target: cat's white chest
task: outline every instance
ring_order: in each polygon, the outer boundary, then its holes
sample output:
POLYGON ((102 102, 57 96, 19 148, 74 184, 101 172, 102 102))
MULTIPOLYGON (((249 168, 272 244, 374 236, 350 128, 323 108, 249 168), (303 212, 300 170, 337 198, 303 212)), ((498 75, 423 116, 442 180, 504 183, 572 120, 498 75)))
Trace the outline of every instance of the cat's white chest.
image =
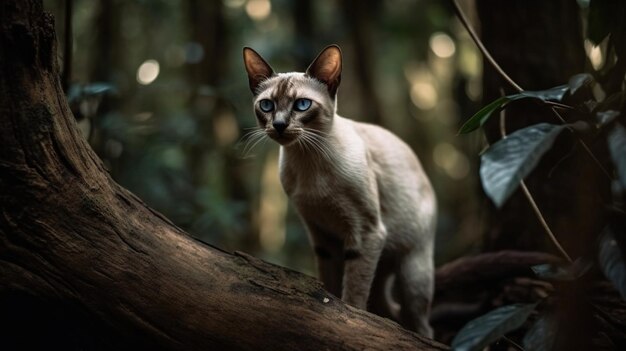
POLYGON ((330 151, 323 155, 295 152, 281 147, 279 158, 279 167, 281 182, 285 191, 292 200, 299 199, 319 200, 337 195, 338 190, 349 188, 354 190, 367 183, 368 174, 367 155, 365 146, 349 124, 342 129, 341 138, 335 138, 326 142, 324 147, 330 151))
POLYGON ((308 200, 312 201, 321 199, 327 197, 332 194, 334 188, 336 188, 338 180, 334 172, 327 167, 302 159, 296 164, 286 160, 282 151, 279 164, 280 179, 283 187, 288 196, 293 200, 308 200))

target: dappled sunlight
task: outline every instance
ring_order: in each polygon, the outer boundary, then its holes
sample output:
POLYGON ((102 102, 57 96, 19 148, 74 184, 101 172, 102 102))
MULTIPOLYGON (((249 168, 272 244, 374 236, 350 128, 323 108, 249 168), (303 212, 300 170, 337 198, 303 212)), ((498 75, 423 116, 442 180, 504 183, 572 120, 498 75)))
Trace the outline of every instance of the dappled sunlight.
POLYGON ((160 67, 158 61, 154 60, 147 60, 138 67, 137 74, 137 80, 140 84, 145 85, 151 84, 159 75, 160 67))
POLYGON ((455 54, 456 48, 454 41, 445 33, 438 32, 430 36, 429 43, 431 49, 438 57, 443 58, 449 58, 455 54))
POLYGON ((270 0, 248 0, 245 8, 246 12, 253 20, 257 21, 261 21, 265 19, 270 15, 272 8, 270 0))

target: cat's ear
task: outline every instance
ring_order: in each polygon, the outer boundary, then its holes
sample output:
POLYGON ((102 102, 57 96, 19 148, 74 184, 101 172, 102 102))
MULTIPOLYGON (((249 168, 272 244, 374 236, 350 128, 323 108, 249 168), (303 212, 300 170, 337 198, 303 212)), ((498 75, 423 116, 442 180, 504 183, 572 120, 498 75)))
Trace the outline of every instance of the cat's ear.
POLYGON ((244 47, 243 52, 243 57, 246 70, 248 75, 250 89, 255 96, 257 93, 256 89, 261 82, 274 75, 273 69, 271 67, 257 52, 252 49, 248 47, 244 47))
POLYGON ((342 60, 341 50, 338 46, 333 44, 325 48, 317 57, 306 70, 307 75, 317 79, 327 85, 330 96, 334 97, 335 96, 341 80, 342 60))

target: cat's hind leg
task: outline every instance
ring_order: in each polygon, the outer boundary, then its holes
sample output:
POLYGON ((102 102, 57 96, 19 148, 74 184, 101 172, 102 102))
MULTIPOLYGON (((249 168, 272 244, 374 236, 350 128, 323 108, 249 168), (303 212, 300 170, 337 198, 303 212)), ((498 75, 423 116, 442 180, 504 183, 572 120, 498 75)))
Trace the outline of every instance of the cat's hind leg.
POLYGON ((431 248, 422 248, 420 249, 415 249, 400 259, 396 274, 396 280, 401 307, 400 314, 401 324, 406 328, 417 332, 422 335, 432 338, 433 332, 429 322, 430 308, 434 290, 434 266, 431 248))

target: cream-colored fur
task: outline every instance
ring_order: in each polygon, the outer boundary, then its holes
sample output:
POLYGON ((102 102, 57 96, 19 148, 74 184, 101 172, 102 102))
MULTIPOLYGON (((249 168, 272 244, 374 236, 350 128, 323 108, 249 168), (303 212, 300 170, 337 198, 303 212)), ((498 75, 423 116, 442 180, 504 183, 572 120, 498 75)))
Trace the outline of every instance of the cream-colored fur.
POLYGON ((323 51, 305 73, 289 73, 275 74, 260 56, 250 49, 244 49, 244 59, 255 98, 255 111, 261 130, 280 144, 280 178, 285 190, 305 225, 316 253, 319 276, 326 288, 350 304, 399 321, 406 327, 427 336, 433 336, 427 319, 433 292, 433 245, 436 217, 436 201, 433 190, 417 158, 410 148, 396 136, 383 128, 343 118, 336 113, 335 93, 340 80, 341 54, 337 46, 330 46, 323 51), (311 99, 311 106, 306 112, 294 111, 293 104, 297 98, 311 99), (259 109, 259 102, 265 99, 272 101, 275 107, 270 113, 259 109), (281 134, 274 126, 277 121, 284 121, 288 125, 281 134), (390 288, 392 282, 399 301, 392 302, 390 288))

